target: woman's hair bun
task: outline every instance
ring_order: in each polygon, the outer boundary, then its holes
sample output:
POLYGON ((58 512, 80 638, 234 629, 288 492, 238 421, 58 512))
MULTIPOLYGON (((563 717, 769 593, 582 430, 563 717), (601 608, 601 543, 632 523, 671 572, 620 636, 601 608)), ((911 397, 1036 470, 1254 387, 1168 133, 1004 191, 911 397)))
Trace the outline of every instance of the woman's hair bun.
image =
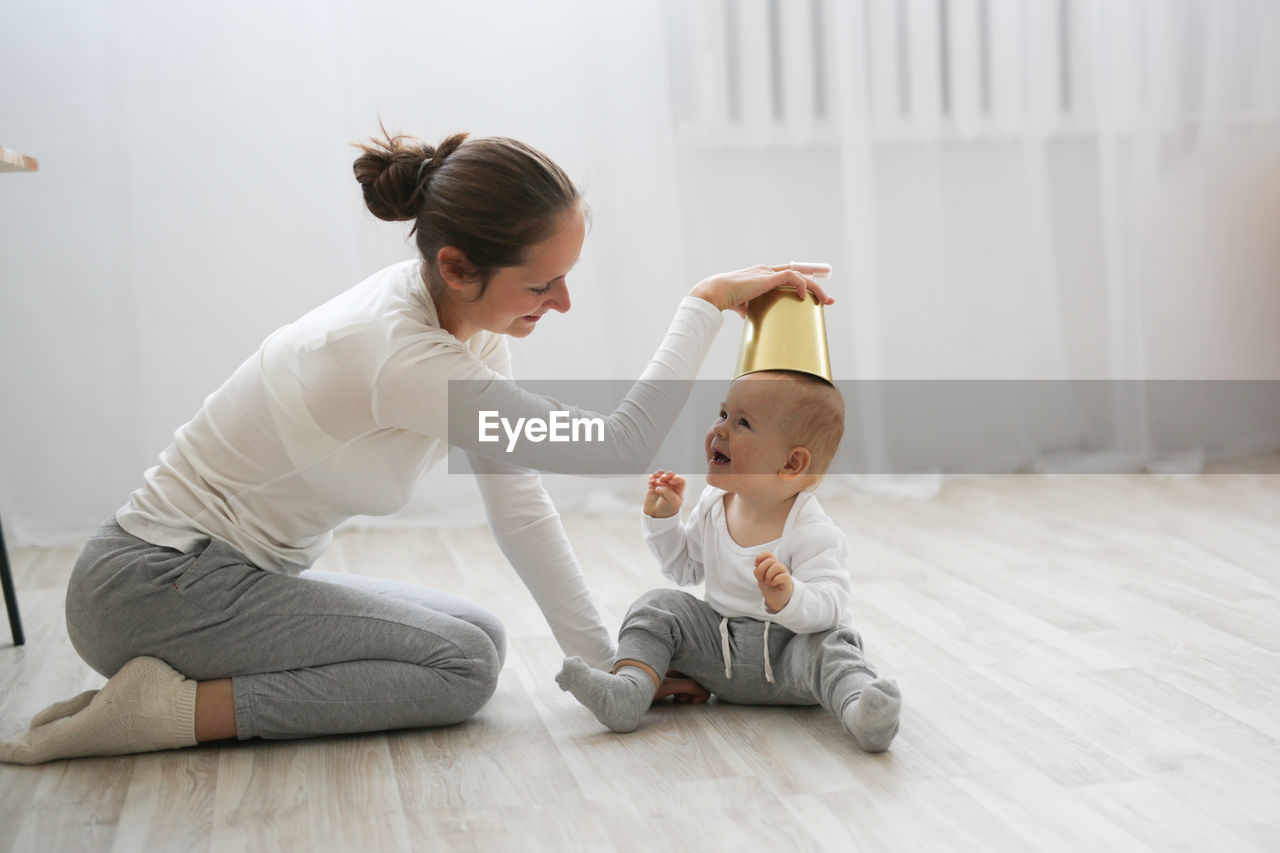
POLYGON ((531 247, 547 239, 571 214, 584 215, 581 194, 566 173, 545 154, 520 141, 505 137, 469 137, 467 133, 454 133, 433 147, 412 136, 390 134, 382 127, 381 135, 357 146, 362 152, 352 167, 369 211, 380 219, 391 221, 414 221, 412 234, 422 261, 422 273, 430 293, 439 295, 445 286, 439 266, 439 251, 446 246, 459 250, 468 262, 467 276, 480 284, 479 295, 496 269, 524 264, 531 247))
POLYGON ((423 192, 431 174, 438 170, 447 158, 462 145, 467 136, 464 132, 447 137, 440 145, 433 147, 412 136, 388 133, 384 127, 382 136, 356 145, 363 153, 353 162, 353 172, 362 189, 366 205, 373 215, 387 221, 404 221, 416 219, 422 206, 423 192))

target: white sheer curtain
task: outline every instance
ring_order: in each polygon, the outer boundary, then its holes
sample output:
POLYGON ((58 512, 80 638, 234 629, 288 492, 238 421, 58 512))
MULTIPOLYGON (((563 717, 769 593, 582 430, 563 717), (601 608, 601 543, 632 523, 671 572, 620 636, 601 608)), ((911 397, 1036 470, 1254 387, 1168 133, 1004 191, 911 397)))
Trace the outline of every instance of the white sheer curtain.
MULTIPOLYGON (((692 257, 730 252, 729 245, 775 245, 837 264, 832 286, 842 298, 827 312, 834 364, 847 379, 1215 380, 1280 378, 1280 268, 1274 248, 1280 235, 1280 6, 1261 0, 721 0, 668 2, 674 90, 690 192, 684 197, 692 257), (706 188, 717 180, 740 183, 735 199, 771 198, 773 208, 725 203, 706 188)), ((1065 383, 1053 410, 1016 412, 1004 429, 971 436, 937 462, 1012 470, 1033 465, 1100 470, 1158 467, 1173 458, 1179 470, 1194 470, 1201 455, 1270 450, 1280 444, 1280 410, 1271 385, 1261 406, 1239 406, 1188 424, 1185 405, 1173 414, 1141 384, 1103 386, 1115 393, 1100 407, 1081 401, 1065 383), (1112 451, 1108 461, 1080 453, 1103 445, 1112 451)), ((873 469, 902 435, 902 418, 885 412, 877 385, 859 386, 855 438, 873 469)), ((979 430, 978 423, 937 425, 937 435, 979 430)))
MULTIPOLYGON (((0 175, 0 509, 11 542, 76 541, 123 501, 176 429, 269 332, 375 270, 413 253, 400 228, 373 220, 361 207, 347 143, 386 126, 433 138, 460 129, 522 137, 552 154, 585 188, 594 213, 591 235, 572 281, 575 308, 515 347, 521 377, 615 379, 638 375, 682 294, 702 275, 764 261, 803 259, 833 262, 832 357, 840 377, 865 379, 1274 378, 1280 359, 1275 256, 1260 254, 1277 222, 1277 5, 1269 0, 674 0, 646 3, 409 0, 230 1, 215 8, 156 0, 11 0, 0 28, 0 75, 16 84, 0 87, 0 144, 40 158, 39 173, 0 175)), ((1069 398, 1047 411, 1009 418, 1005 435, 985 436, 992 470, 1023 466, 1097 428, 1069 398)), ((481 519, 471 479, 435 470, 399 522, 481 519)), ((635 482, 549 481, 563 508, 610 505, 634 512, 635 482)), ((1195 442, 1155 430, 1148 402, 1112 414, 1133 448, 1181 449, 1195 442)), ((870 460, 906 437, 862 399, 851 443, 870 460)), ((702 374, 721 381, 734 367, 739 323, 730 315, 702 374)), ((1273 440, 1262 424, 1227 424, 1221 443, 1273 440)), ((957 447, 971 446, 974 425, 954 424, 957 447)))

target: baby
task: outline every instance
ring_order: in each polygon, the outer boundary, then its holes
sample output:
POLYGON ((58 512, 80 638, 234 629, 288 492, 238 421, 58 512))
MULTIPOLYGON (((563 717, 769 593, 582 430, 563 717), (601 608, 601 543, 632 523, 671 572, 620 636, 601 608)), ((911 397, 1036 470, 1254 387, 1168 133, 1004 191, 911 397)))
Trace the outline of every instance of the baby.
POLYGON ((682 586, 705 582, 705 599, 674 589, 651 590, 631 607, 620 629, 618 658, 612 674, 592 669, 580 658, 568 658, 556 680, 613 732, 632 732, 653 700, 663 674, 676 669, 725 701, 742 704, 821 705, 833 713, 866 752, 886 751, 897 732, 901 700, 896 681, 879 678, 863 656, 860 636, 850 625, 846 538, 825 513, 812 493, 838 448, 844 425, 844 405, 837 388, 817 377, 786 371, 762 371, 735 379, 705 442, 708 482, 685 524, 679 520, 686 480, 663 470, 650 476, 643 506, 644 538, 661 563, 664 575, 682 586))

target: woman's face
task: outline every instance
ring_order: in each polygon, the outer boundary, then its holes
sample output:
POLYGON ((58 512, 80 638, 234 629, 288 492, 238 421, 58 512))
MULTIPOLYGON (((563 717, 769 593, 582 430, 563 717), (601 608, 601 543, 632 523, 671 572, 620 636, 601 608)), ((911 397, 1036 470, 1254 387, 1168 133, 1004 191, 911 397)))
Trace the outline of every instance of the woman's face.
POLYGON ((519 266, 498 268, 490 278, 482 298, 471 304, 470 321, 476 328, 517 337, 524 337, 531 333, 542 316, 550 310, 567 312, 571 306, 566 277, 579 258, 585 238, 585 218, 581 209, 576 207, 564 216, 550 237, 530 249, 525 263, 519 266))

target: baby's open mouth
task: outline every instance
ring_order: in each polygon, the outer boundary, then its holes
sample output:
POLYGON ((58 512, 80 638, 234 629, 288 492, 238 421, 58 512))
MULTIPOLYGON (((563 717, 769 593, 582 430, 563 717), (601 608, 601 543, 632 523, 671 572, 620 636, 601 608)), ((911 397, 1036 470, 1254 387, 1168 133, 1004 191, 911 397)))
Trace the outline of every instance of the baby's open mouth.
POLYGON ((714 464, 725 464, 731 461, 729 457, 717 450, 712 450, 710 461, 714 464))

